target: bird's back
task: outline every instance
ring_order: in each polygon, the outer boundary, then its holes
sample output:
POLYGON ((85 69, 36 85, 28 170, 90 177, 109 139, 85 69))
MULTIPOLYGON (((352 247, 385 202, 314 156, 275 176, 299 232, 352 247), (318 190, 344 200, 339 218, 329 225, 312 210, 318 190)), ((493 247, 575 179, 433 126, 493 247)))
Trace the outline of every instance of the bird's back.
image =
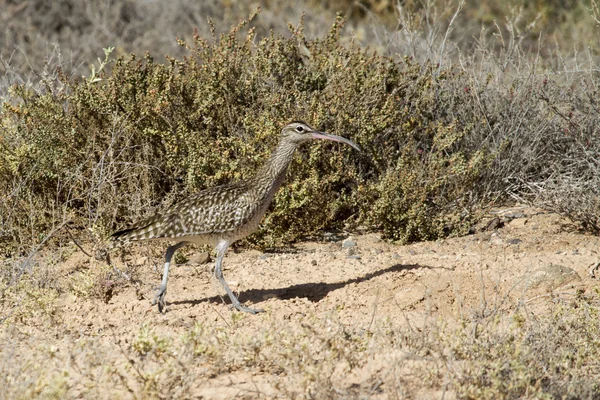
POLYGON ((133 227, 113 234, 111 238, 113 245, 121 245, 133 241, 166 238, 171 238, 198 243, 214 244, 224 238, 233 241, 245 236, 253 231, 258 225, 266 209, 256 197, 251 186, 246 183, 238 182, 204 190, 190 196, 161 213, 140 222, 133 227))

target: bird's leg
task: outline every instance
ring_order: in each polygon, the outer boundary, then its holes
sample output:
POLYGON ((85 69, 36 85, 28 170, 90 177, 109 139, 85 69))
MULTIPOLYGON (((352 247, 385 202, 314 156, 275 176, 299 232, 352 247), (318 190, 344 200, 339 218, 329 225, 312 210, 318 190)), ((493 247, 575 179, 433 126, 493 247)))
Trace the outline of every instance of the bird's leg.
POLYGON ((254 314, 265 311, 262 309, 256 309, 243 306, 238 299, 231 290, 228 285, 223 276, 222 269, 222 261, 225 253, 229 245, 229 243, 225 241, 221 241, 217 247, 217 256, 215 268, 215 275, 228 295, 232 302, 233 307, 240 311, 249 313, 254 314))
POLYGON ((167 248, 165 256, 165 263, 163 275, 161 284, 155 297, 152 304, 158 304, 159 312, 164 313, 165 301, 165 297, 167 289, 168 276, 171 260, 176 250, 183 246, 187 242, 180 242, 167 248))

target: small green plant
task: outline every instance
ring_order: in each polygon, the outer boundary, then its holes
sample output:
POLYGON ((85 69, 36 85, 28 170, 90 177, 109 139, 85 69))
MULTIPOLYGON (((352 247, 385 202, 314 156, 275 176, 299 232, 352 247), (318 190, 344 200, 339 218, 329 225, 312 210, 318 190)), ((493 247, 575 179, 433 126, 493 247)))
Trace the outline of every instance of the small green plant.
POLYGON ((69 290, 78 297, 87 298, 91 297, 98 298, 106 302, 110 300, 114 294, 114 290, 117 286, 117 282, 122 278, 116 276, 114 269, 110 265, 104 264, 93 265, 89 268, 74 272, 70 277, 68 284, 69 290))
POLYGON ((160 359, 169 351, 170 341, 166 338, 160 337, 145 323, 141 328, 136 339, 133 342, 131 346, 140 356, 146 356, 151 353, 155 358, 160 359))
POLYGON ((91 65, 91 69, 90 74, 86 79, 85 75, 83 78, 90 84, 98 82, 102 80, 99 76, 106 66, 112 62, 110 55, 114 51, 115 47, 102 48, 105 56, 104 61, 99 58, 97 59, 98 63, 98 67, 97 71, 94 64, 91 65))

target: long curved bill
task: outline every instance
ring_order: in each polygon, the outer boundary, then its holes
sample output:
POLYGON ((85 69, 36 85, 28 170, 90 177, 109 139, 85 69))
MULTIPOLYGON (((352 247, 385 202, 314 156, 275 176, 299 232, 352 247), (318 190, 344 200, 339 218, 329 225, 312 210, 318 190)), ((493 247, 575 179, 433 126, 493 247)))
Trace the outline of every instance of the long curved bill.
POLYGON ((343 137, 323 132, 314 131, 311 136, 315 139, 322 139, 334 141, 344 143, 349 145, 355 149, 359 151, 361 151, 361 150, 355 143, 350 140, 343 137))

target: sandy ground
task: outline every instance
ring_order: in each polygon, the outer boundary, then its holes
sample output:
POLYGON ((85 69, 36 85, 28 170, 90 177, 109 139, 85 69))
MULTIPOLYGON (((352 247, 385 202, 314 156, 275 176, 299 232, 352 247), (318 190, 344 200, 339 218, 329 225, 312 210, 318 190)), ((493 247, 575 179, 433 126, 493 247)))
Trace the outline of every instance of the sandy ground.
MULTIPOLYGON (((460 313, 470 313, 502 303, 511 304, 521 301, 534 305, 554 296, 568 296, 583 288, 590 290, 598 287, 598 281, 589 275, 590 266, 600 261, 598 250, 599 238, 579 233, 569 221, 557 215, 525 207, 515 207, 497 211, 470 236, 402 246, 386 243, 376 234, 342 236, 326 235, 324 241, 300 243, 292 248, 268 253, 256 251, 228 251, 224 261, 224 275, 243 304, 266 309, 263 314, 243 315, 230 309, 228 299, 211 273, 213 262, 206 262, 191 248, 182 250, 188 261, 172 268, 167 295, 167 312, 162 316, 151 303, 154 288, 160 281, 164 244, 135 246, 122 260, 113 255, 116 267, 136 272, 135 281, 121 286, 105 299, 75 295, 72 291, 62 290, 51 318, 26 318, 0 327, 4 343, 0 361, 3 370, 15 374, 30 371, 32 362, 48 372, 55 369, 66 375, 56 392, 62 397, 140 398, 144 391, 133 383, 113 386, 112 392, 90 382, 102 382, 102 372, 89 365, 96 351, 98 364, 136 363, 128 355, 142 328, 149 327, 159 337, 178 338, 200 324, 213 330, 218 327, 243 339, 263 334, 265 330, 304 325, 310 320, 332 320, 357 332, 385 324, 420 327, 426 317, 453 320, 460 313)), ((211 369, 208 357, 205 374, 197 364, 182 397, 207 398, 244 398, 263 397, 286 398, 293 390, 292 374, 283 370, 275 374, 268 368, 238 367, 211 369), (282 380, 289 388, 281 392, 282 380)), ((399 393, 400 388, 374 383, 373 377, 388 368, 399 355, 393 349, 370 349, 368 361, 357 368, 339 372, 330 381, 339 386, 340 398, 454 398, 451 391, 420 389, 417 376, 409 390, 399 393)), ((79 251, 57 266, 65 279, 96 265, 79 251)), ((17 376, 12 384, 27 387, 17 376)), ((402 367, 410 374, 410 359, 402 367)), ((44 385, 34 375, 32 384, 44 385)), ((49 397, 47 386, 38 391, 49 397)))

